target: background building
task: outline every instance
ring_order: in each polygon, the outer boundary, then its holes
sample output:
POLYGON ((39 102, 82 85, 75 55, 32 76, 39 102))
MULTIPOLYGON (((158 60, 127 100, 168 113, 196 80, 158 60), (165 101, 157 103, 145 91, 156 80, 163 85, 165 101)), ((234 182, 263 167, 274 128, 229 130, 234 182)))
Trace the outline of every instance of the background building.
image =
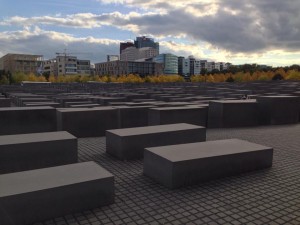
POLYGON ((122 52, 122 51, 129 47, 134 47, 135 46, 134 43, 130 42, 121 42, 120 45, 120 56, 122 52))
POLYGON ((0 70, 3 70, 11 72, 9 73, 22 72, 28 74, 28 73, 32 73, 37 74, 39 69, 42 65, 43 60, 43 56, 41 55, 18 54, 13 54, 9 53, 0 58, 0 70))
POLYGON ((143 36, 141 37, 137 37, 134 43, 130 42, 126 42, 120 43, 120 60, 123 61, 137 61, 135 60, 142 61, 146 61, 146 59, 152 58, 158 55, 159 55, 159 44, 158 42, 154 42, 154 39, 143 36))
POLYGON ((114 61, 120 60, 119 59, 119 55, 107 55, 107 62, 114 61))
POLYGON ((158 42, 154 42, 154 39, 152 38, 150 38, 143 36, 139 37, 138 36, 134 42, 135 47, 138 48, 150 47, 156 49, 159 53, 159 44, 158 42))
POLYGON ((146 61, 142 62, 132 61, 113 61, 109 62, 97 63, 95 65, 95 74, 98 75, 108 75, 115 76, 133 74, 137 74, 141 76, 154 75, 158 75, 163 74, 163 65, 158 63, 146 61))
POLYGON ((159 53, 157 49, 149 47, 138 48, 134 47, 129 47, 125 49, 121 52, 120 59, 122 61, 130 61, 143 60, 145 61, 147 59, 152 58, 158 55, 159 53))
POLYGON ((163 70, 164 74, 178 74, 178 57, 176 55, 170 54, 161 54, 153 58, 153 62, 159 63, 163 64, 164 69, 163 70))
POLYGON ((91 75, 91 67, 90 60, 83 60, 77 59, 77 74, 84 75, 91 75))
POLYGON ((90 60, 81 60, 76 58, 78 57, 74 56, 70 56, 66 54, 62 54, 64 55, 57 55, 55 59, 45 60, 44 63, 43 70, 44 68, 44 73, 48 73, 50 75, 52 74, 56 76, 59 75, 78 75, 76 74, 83 75, 90 75, 91 73, 91 69, 90 60))
POLYGON ((190 56, 188 57, 189 61, 190 70, 189 74, 190 76, 195 75, 199 75, 201 71, 201 61, 197 59, 193 56, 190 56))
POLYGON ((178 74, 182 76, 190 76, 190 60, 188 57, 187 59, 183 57, 178 57, 178 74))

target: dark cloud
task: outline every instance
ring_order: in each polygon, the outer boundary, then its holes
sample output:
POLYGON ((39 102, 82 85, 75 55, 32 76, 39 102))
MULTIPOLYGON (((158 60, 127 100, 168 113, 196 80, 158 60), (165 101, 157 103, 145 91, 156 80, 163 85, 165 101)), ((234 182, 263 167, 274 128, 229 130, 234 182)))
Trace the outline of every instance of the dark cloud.
MULTIPOLYGON (((184 33, 189 37, 195 40, 210 42, 211 44, 235 53, 241 52, 245 53, 258 52, 263 52, 267 50, 276 49, 291 51, 300 51, 300 1, 260 0, 254 0, 247 2, 236 0, 225 0, 220 3, 216 14, 198 17, 198 16, 182 9, 169 9, 167 14, 149 15, 145 15, 141 17, 132 17, 126 22, 132 24, 138 25, 141 33, 156 35, 176 35, 184 33)), ((190 5, 201 12, 201 8, 204 4, 194 4, 190 5)))
MULTIPOLYGON (((140 8, 144 9, 146 13, 142 14, 133 12, 125 15, 119 12, 108 13, 97 15, 88 13, 76 14, 58 18, 54 17, 34 18, 15 18, 10 22, 5 20, 3 24, 14 23, 22 23, 30 25, 38 24, 77 27, 90 29, 101 26, 112 26, 122 29, 128 29, 138 35, 141 34, 152 35, 155 37, 185 35, 189 41, 197 43, 202 42, 206 42, 217 48, 223 49, 234 54, 237 53, 263 53, 271 50, 296 51, 300 51, 300 1, 294 0, 252 0, 248 1, 234 0, 221 0, 212 2, 197 0, 186 1, 180 0, 168 2, 160 0, 134 0, 129 3, 131 7, 140 8)), ((84 46, 84 40, 79 44, 84 46)), ((87 48, 93 45, 89 42, 87 48)), ((107 54, 110 54, 109 48, 107 48, 107 54)), ((72 48, 78 47, 75 43, 72 48)), ((40 49, 45 47, 41 44, 40 49)), ((68 44, 72 46, 73 42, 68 44)))

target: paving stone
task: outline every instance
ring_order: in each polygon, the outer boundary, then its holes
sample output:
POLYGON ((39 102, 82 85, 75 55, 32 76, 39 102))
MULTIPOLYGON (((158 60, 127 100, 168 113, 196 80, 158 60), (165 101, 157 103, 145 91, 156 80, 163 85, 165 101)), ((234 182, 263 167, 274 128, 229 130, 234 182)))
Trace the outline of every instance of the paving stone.
MULTIPOLYGON (((121 161, 105 153, 105 147, 106 141, 104 137, 82 138, 78 139, 79 153, 79 161, 95 161, 109 171, 115 176, 115 204, 108 207, 100 207, 93 210, 90 219, 94 216, 103 225, 99 216, 104 214, 104 218, 109 219, 112 224, 125 224, 124 219, 135 213, 141 218, 133 222, 139 224, 138 220, 145 220, 144 224, 161 224, 155 217, 157 215, 170 214, 164 218, 166 224, 185 224, 189 223, 202 224, 279 224, 278 219, 285 224, 300 224, 300 206, 299 202, 300 196, 300 141, 299 137, 300 131, 300 124, 294 125, 267 126, 243 128, 219 129, 207 129, 207 140, 216 140, 232 138, 237 138, 264 145, 274 147, 273 167, 269 170, 251 172, 246 174, 217 180, 172 191, 154 182, 150 179, 142 175, 143 165, 143 160, 121 161), (187 211, 190 215, 188 217, 184 216, 187 211), (274 215, 279 212, 280 218, 274 215), (216 219, 211 216, 217 215, 216 219)), ((79 217, 85 217, 84 213, 71 214, 77 222, 79 217)), ((43 222, 43 225, 55 225, 54 221, 43 222)))

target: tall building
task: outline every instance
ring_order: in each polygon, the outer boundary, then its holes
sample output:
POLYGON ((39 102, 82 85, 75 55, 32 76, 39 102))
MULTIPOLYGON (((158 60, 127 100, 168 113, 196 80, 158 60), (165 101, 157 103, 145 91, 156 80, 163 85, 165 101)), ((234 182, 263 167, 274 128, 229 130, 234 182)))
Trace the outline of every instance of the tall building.
POLYGON ((122 51, 129 47, 134 47, 135 46, 134 43, 130 42, 121 42, 120 45, 120 56, 122 52, 122 51))
POLYGON ((203 71, 207 70, 207 60, 200 60, 201 71, 203 71))
POLYGON ((43 56, 41 55, 18 54, 13 54, 9 53, 0 58, 0 70, 10 71, 12 73, 19 72, 28 73, 32 73, 36 74, 41 66, 43 61, 43 56))
POLYGON ((95 65, 95 74, 98 75, 106 75, 115 76, 133 74, 138 74, 141 76, 154 75, 158 75, 163 74, 163 65, 158 63, 147 61, 142 62, 132 61, 113 61, 109 62, 97 63, 95 65))
POLYGON ((188 58, 190 62, 190 76, 195 75, 199 75, 201 71, 201 63, 199 59, 198 61, 195 57, 194 59, 194 56, 189 56, 188 58))
POLYGON ((152 38, 150 38, 143 36, 139 37, 136 37, 136 40, 134 42, 135 47, 138 48, 150 47, 156 49, 159 53, 159 44, 158 42, 154 42, 154 39, 152 38))
POLYGON ((170 54, 161 54, 153 58, 153 60, 154 62, 163 64, 164 68, 164 74, 178 74, 178 57, 176 55, 170 54))
POLYGON ((182 76, 190 76, 190 60, 183 57, 178 57, 178 74, 182 76))

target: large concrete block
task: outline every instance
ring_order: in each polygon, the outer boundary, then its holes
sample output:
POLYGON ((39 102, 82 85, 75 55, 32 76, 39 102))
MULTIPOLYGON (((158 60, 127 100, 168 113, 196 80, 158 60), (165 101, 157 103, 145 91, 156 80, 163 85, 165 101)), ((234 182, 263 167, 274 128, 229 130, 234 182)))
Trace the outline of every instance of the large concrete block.
POLYGON ((117 157, 118 158, 123 160, 126 159, 137 159, 143 157, 144 148, 148 147, 161 146, 165 145, 186 143, 204 141, 206 140, 206 131, 205 127, 182 123, 174 124, 153 126, 130 128, 125 129, 107 130, 106 133, 106 152, 117 157))
POLYGON ((105 136, 105 131, 109 129, 114 129, 118 128, 118 110, 111 107, 96 107, 94 108, 77 108, 59 109, 57 110, 58 130, 64 130, 69 132, 77 137, 86 137, 105 136))
POLYGON ((221 100, 217 101, 209 101, 208 118, 208 128, 224 128, 235 127, 250 126, 254 126, 258 125, 258 103, 254 100, 221 100))
POLYGON ((0 173, 8 173, 41 168, 61 165, 73 163, 76 163, 78 159, 77 152, 77 138, 65 131, 61 131, 55 132, 36 133, 28 134, 6 135, 0 136, 0 173))
POLYGON ((273 152, 272 148, 236 139, 228 139, 224 140, 210 141, 206 142, 164 146, 162 147, 146 148, 144 154, 144 174, 152 178, 158 182, 169 188, 176 188, 210 180, 252 171, 267 168, 272 166, 273 152))
POLYGON ((89 101, 89 98, 73 97, 71 97, 71 95, 69 96, 59 97, 55 99, 58 102, 63 106, 65 107, 65 103, 68 102, 81 102, 79 101, 84 102, 89 101))
POLYGON ((0 225, 25 225, 45 220, 102 206, 114 203, 114 176, 94 162, 86 162, 84 163, 79 163, 62 166, 47 168, 0 175, 0 225))
POLYGON ((19 98, 18 101, 18 106, 25 106, 25 103, 29 103, 42 102, 40 103, 44 102, 47 102, 52 101, 50 99, 42 97, 37 98, 37 97, 32 98, 28 97, 24 98, 19 98))
POLYGON ((109 103, 114 102, 123 102, 127 99, 124 97, 96 97, 98 98, 94 97, 93 100, 93 101, 102 105, 106 105, 105 106, 109 105, 109 103))
POLYGON ((0 135, 19 134, 41 132, 47 132, 56 131, 56 111, 53 107, 43 106, 41 107, 16 107, 0 108, 0 135))
POLYGON ((281 124, 285 124, 298 123, 299 121, 300 101, 300 97, 298 96, 259 96, 257 99, 258 104, 259 108, 260 118, 260 123, 264 125, 270 124, 274 125, 281 124))
POLYGON ((118 128, 127 128, 138 127, 147 126, 148 124, 148 109, 152 106, 137 106, 133 107, 127 106, 114 106, 118 111, 119 120, 118 118, 119 123, 118 128))
POLYGON ((61 107, 60 103, 52 102, 33 102, 35 103, 30 102, 29 103, 25 103, 23 104, 27 107, 37 107, 46 106, 50 106, 54 108, 56 108, 61 107))
POLYGON ((11 99, 7 98, 1 98, 0 96, 0 107, 10 107, 11 105, 11 99))
POLYGON ((176 123, 186 123, 203 126, 206 126, 207 122, 207 107, 200 107, 194 106, 196 107, 188 106, 190 107, 185 106, 181 106, 179 107, 161 107, 149 109, 148 114, 148 121, 149 125, 171 124, 176 123))

